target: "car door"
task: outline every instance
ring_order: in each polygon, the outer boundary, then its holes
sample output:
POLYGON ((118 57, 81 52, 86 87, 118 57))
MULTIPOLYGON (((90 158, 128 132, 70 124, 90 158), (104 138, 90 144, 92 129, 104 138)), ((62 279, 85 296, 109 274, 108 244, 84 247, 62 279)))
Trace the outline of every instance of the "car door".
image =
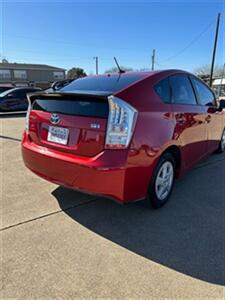
POLYGON ((13 91, 6 95, 4 98, 2 105, 4 108, 4 110, 8 111, 12 111, 16 110, 16 108, 19 98, 20 95, 19 90, 13 90, 13 91))
POLYGON ((35 90, 31 89, 21 89, 20 92, 20 99, 18 105, 19 110, 27 110, 28 105, 27 94, 32 92, 35 90))
POLYGON ((175 122, 175 138, 179 140, 181 147, 183 161, 186 168, 190 168, 205 155, 206 151, 207 136, 206 131, 204 108, 198 104, 196 96, 192 85, 190 80, 186 74, 175 74, 177 75, 170 76, 169 79, 171 90, 171 99, 175 122))
POLYGON ((193 76, 190 76, 192 82, 198 98, 199 104, 203 107, 205 115, 206 124, 207 130, 207 148, 208 152, 212 152, 217 149, 220 141, 225 124, 223 124, 224 116, 223 112, 219 112, 215 96, 213 92, 211 91, 209 87, 197 78, 193 76))

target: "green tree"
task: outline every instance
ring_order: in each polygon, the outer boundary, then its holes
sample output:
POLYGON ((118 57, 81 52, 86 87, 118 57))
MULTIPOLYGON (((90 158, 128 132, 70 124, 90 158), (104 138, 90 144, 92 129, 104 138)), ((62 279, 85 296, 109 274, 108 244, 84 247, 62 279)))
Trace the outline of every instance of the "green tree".
POLYGON ((71 68, 69 71, 68 69, 67 75, 67 79, 75 79, 87 76, 87 75, 84 70, 84 69, 78 67, 75 67, 71 68))

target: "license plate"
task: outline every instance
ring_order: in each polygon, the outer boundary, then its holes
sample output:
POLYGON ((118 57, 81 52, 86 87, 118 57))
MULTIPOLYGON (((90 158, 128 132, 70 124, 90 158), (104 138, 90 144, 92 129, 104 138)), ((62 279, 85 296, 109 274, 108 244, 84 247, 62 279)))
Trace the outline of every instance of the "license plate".
POLYGON ((60 127, 49 126, 48 135, 47 139, 48 141, 60 144, 66 145, 68 143, 69 129, 60 127))

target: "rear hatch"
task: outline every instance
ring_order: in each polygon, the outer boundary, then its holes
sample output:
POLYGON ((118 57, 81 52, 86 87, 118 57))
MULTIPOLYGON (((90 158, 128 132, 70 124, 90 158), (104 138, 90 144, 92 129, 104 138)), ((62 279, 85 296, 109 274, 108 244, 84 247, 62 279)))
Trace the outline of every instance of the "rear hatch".
POLYGON ((32 141, 37 144, 46 147, 63 152, 83 156, 91 157, 96 155, 104 149, 108 115, 109 112, 107 96, 88 95, 78 94, 69 94, 58 94, 36 95, 32 100, 31 109, 29 117, 29 134, 32 141))

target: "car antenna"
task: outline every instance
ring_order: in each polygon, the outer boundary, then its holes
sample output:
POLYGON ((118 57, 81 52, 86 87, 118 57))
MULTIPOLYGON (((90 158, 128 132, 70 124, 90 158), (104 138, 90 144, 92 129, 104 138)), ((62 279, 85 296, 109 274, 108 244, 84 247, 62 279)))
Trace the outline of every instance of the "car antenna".
POLYGON ((125 73, 125 70, 121 69, 121 68, 115 56, 114 58, 115 62, 118 68, 120 74, 123 73, 125 73))

